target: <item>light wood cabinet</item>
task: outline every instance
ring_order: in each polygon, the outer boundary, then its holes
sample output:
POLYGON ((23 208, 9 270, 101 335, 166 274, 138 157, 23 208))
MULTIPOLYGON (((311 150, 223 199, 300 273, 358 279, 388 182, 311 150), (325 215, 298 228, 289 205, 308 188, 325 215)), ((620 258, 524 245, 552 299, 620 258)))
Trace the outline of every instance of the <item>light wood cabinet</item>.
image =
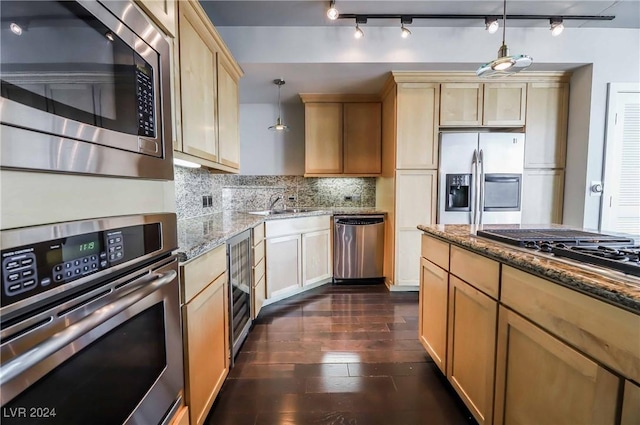
POLYGON ((527 91, 527 83, 484 83, 483 110, 483 126, 525 126, 525 118, 527 91))
POLYGON ((437 123, 439 107, 439 84, 433 83, 416 83, 404 82, 397 85, 397 101, 396 169, 437 169, 438 163, 438 128, 437 123))
POLYGON ((590 359, 505 307, 500 307, 499 320, 496 381, 495 425, 533 423, 542 425, 603 424, 615 424, 620 379, 590 359))
POLYGON ((189 410, 187 406, 182 406, 177 412, 171 420, 170 425, 189 425, 189 410))
POLYGON ((207 167, 227 172, 238 172, 240 160, 239 155, 239 127, 238 80, 242 76, 242 72, 202 8, 197 1, 179 1, 178 6, 178 21, 179 29, 177 62, 175 68, 180 78, 175 91, 179 101, 181 113, 176 128, 182 132, 174 145, 174 157, 199 163, 207 167))
POLYGON ((396 175, 395 240, 395 256, 396 260, 395 269, 395 284, 399 285, 419 287, 420 277, 420 266, 416 259, 420 258, 421 248, 421 231, 416 228, 420 224, 426 224, 435 223, 437 203, 437 170, 397 170, 396 175))
POLYGON ((562 219, 564 192, 564 170, 542 169, 525 169, 523 175, 522 204, 522 209, 521 224, 543 224, 562 223, 562 219))
POLYGON ((358 176, 374 176, 381 174, 381 104, 377 102, 332 102, 322 101, 322 96, 313 95, 311 103, 308 97, 302 93, 301 97, 305 103, 305 176, 341 175, 358 176))
POLYGON ((448 286, 449 275, 447 271, 430 262, 425 258, 421 258, 420 294, 419 301, 419 339, 429 355, 442 372, 446 374, 446 346, 447 324, 448 286))
POLYGON ((343 169, 342 160, 342 135, 343 131, 342 122, 343 109, 341 103, 305 103, 305 174, 341 174, 343 169))
POLYGON ((332 276, 332 256, 330 226, 330 215, 303 217, 267 221, 265 226, 266 270, 266 288, 267 302, 272 302, 289 296, 330 281, 332 276))
POLYGON ((498 302, 470 285, 450 274, 449 280, 447 370, 447 377, 479 424, 491 424, 493 419, 494 364, 495 358, 496 329, 498 306, 498 302))
POLYGON ((265 276, 266 272, 265 247, 264 234, 264 222, 252 228, 252 288, 251 292, 252 302, 252 320, 257 317, 267 297, 266 292, 265 276))
POLYGON ((306 286, 328 279, 332 277, 332 263, 331 240, 330 230, 326 229, 315 232, 306 233, 302 234, 302 251, 303 255, 302 272, 302 285, 306 286))
POLYGON ((184 305, 182 309, 183 335, 185 370, 185 396, 189 411, 191 424, 202 425, 229 371, 228 294, 228 286, 226 270, 226 246, 223 245, 181 266, 184 305))
POLYGON ((297 289, 302 286, 302 275, 301 265, 302 261, 301 244, 301 234, 295 234, 293 235, 266 239, 266 250, 267 262, 266 266, 267 292, 267 298, 275 298, 297 289))
POLYGON ((168 36, 175 37, 177 34, 176 22, 177 0, 136 0, 136 2, 154 21, 168 36))
POLYGON ((483 91, 483 87, 482 83, 442 83, 440 89, 440 126, 482 126, 483 91))
POLYGON ((640 387, 627 379, 624 384, 621 420, 620 425, 636 425, 640 423, 640 387))
POLYGON ((528 84, 527 93, 525 150, 525 168, 551 168, 556 169, 565 167, 569 88, 568 83, 556 82, 533 82, 528 84))

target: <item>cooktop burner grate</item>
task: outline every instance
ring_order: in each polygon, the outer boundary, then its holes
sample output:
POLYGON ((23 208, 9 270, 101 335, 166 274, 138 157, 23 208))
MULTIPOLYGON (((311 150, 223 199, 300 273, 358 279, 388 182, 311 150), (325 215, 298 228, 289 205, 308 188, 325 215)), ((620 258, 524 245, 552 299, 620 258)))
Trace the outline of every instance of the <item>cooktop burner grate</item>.
POLYGON ((581 246, 567 247, 559 244, 551 248, 551 252, 558 257, 564 257, 621 271, 625 273, 640 277, 640 246, 626 246, 622 247, 616 246, 581 246))
POLYGON ((477 236, 483 237, 516 246, 527 246, 528 244, 540 242, 557 243, 563 243, 573 245, 596 245, 602 243, 631 244, 634 243, 632 239, 616 236, 571 229, 489 229, 485 230, 477 230, 477 236))

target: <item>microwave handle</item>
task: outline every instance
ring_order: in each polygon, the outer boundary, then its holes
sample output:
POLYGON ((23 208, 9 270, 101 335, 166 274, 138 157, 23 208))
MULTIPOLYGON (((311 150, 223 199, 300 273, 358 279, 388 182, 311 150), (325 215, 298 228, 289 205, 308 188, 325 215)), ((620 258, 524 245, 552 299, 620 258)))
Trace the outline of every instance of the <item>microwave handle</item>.
POLYGON ((177 273, 174 269, 159 275, 151 281, 146 280, 140 284, 140 288, 124 295, 107 305, 102 307, 29 350, 5 363, 0 369, 0 382, 7 382, 18 376, 68 344, 80 337, 152 293, 176 279, 177 273))
POLYGON ((479 191, 479 204, 478 209, 479 213, 479 224, 482 224, 484 205, 484 186, 485 178, 484 167, 483 150, 480 148, 478 160, 480 168, 479 191))
POLYGON ((475 148, 472 156, 471 169, 471 224, 473 225, 477 224, 477 191, 476 189, 478 177, 478 160, 477 151, 475 148))

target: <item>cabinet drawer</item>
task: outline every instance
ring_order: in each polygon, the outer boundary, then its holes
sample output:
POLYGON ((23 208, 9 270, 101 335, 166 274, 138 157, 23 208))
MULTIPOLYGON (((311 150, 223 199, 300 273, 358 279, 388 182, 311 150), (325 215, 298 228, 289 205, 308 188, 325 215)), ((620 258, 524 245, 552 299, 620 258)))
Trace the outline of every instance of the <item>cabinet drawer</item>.
POLYGON ((253 247, 253 266, 256 266, 260 261, 264 259, 264 241, 261 241, 260 243, 253 247))
POLYGON ((254 285, 264 276, 265 272, 265 263, 264 258, 263 260, 259 262, 256 266, 253 267, 253 278, 252 283, 253 281, 254 285))
POLYGON ((265 228, 264 223, 260 223, 260 224, 254 227, 253 228, 253 245, 255 246, 259 244, 264 238, 265 234, 265 228))
POLYGON ((636 382, 640 382, 640 331, 640 316, 560 285, 507 266, 503 266, 501 302, 513 309, 559 338, 567 342, 594 359, 636 382))
POLYGON ((265 223, 265 237, 269 238, 309 232, 328 229, 330 228, 330 215, 324 215, 320 216, 303 217, 287 219, 272 220, 265 223))
POLYGON ((497 299, 499 292, 499 274, 500 266, 498 262, 474 253, 456 246, 451 246, 450 272, 480 290, 497 299))
POLYGON ((181 274, 183 303, 187 303, 210 283, 214 281, 217 277, 226 272, 226 246, 224 244, 208 252, 197 257, 181 266, 181 274))
POLYGON ((423 234, 422 237, 422 244, 421 255, 432 262, 444 269, 449 271, 449 244, 430 236, 423 234))

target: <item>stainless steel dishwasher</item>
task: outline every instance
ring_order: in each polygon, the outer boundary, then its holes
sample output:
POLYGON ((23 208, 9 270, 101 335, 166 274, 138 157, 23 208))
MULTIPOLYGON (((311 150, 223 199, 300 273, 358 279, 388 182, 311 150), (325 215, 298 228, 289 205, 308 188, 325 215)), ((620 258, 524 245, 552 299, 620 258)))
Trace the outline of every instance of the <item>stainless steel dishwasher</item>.
POLYGON ((378 279, 383 278, 384 240, 384 233, 385 219, 384 215, 364 215, 356 216, 336 215, 334 219, 334 281, 353 279, 378 279))

